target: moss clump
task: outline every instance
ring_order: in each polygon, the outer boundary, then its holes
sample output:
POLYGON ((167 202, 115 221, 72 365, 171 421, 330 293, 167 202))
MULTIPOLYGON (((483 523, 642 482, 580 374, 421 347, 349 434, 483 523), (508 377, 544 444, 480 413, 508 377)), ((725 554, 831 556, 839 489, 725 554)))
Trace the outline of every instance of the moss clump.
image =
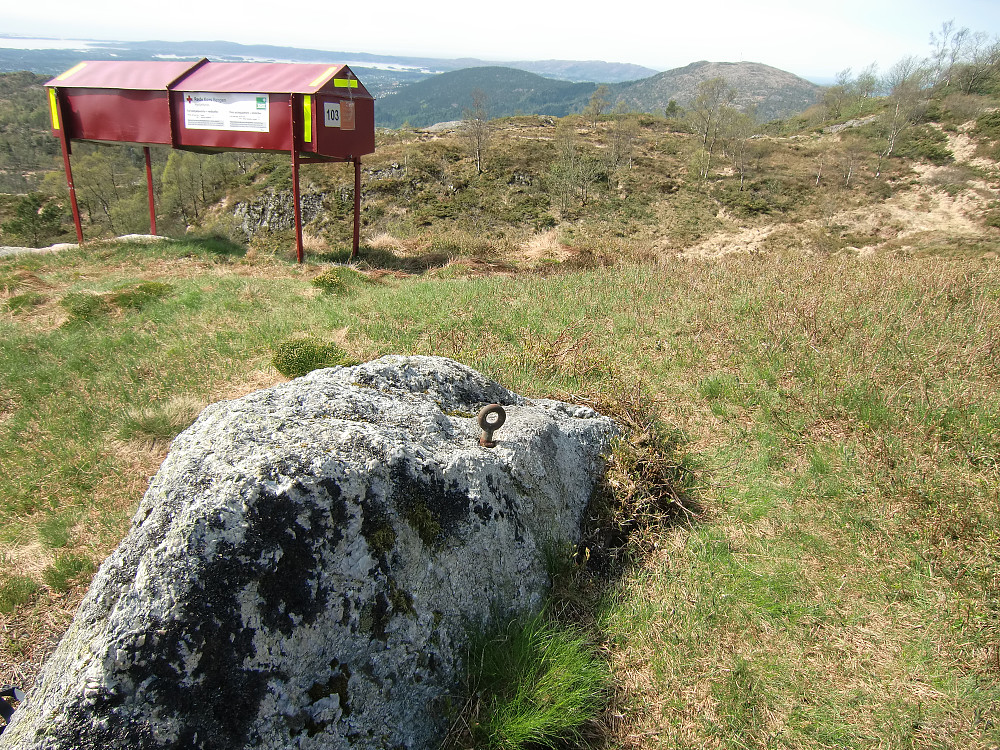
POLYGON ((408 592, 399 587, 394 579, 391 576, 388 580, 389 586, 389 601, 394 611, 414 615, 415 611, 413 601, 413 596, 408 592))
POLYGON ((370 549, 377 554, 385 554, 392 550, 395 546, 397 537, 393 528, 390 524, 386 523, 368 535, 367 539, 370 549))
POLYGON ((350 359, 342 349, 335 344, 310 338, 287 340, 276 345, 273 352, 272 363, 279 372, 287 377, 293 378, 302 376, 314 370, 327 367, 358 364, 355 360, 350 359))
POLYGON ((422 541, 429 546, 435 543, 442 533, 442 526, 425 502, 416 502, 406 508, 405 517, 422 541))
POLYGON ((110 302, 119 308, 137 310, 141 309, 150 303, 170 295, 173 291, 173 287, 170 283, 158 282, 143 282, 132 287, 122 289, 109 295, 110 302))
POLYGON ((106 317, 112 308, 105 296, 84 292, 71 292, 63 297, 59 304, 65 309, 69 316, 68 324, 91 322, 95 322, 99 319, 106 317))
POLYGON ((338 266, 329 269, 312 279, 311 284, 329 294, 343 294, 358 286, 371 284, 375 283, 368 276, 354 269, 342 266, 338 266))
POLYGON ((6 302, 6 307, 15 314, 21 312, 31 309, 44 303, 46 298, 43 295, 36 292, 27 292, 10 297, 6 302))

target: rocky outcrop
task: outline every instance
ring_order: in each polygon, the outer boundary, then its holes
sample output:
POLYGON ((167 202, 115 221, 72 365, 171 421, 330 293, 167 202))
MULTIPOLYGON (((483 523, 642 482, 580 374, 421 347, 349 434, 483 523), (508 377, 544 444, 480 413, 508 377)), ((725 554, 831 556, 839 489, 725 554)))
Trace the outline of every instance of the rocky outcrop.
MULTIPOLYGON (((247 201, 237 203, 233 210, 233 214, 244 237, 248 241, 261 231, 279 231, 294 228, 294 201, 292 191, 267 191, 247 201)), ((320 215, 323 210, 324 193, 302 193, 300 207, 303 223, 311 222, 320 215)))
POLYGON ((193 426, 179 436, 141 503, 127 537, 101 567, 74 621, 0 742, 4 748, 227 748, 437 748, 446 719, 445 698, 457 690, 466 634, 495 618, 536 609, 547 588, 545 548, 577 540, 583 512, 603 467, 601 456, 616 430, 612 422, 586 407, 522 398, 455 361, 427 357, 386 357, 363 365, 317 371, 297 380, 207 408, 193 426), (496 448, 480 447, 476 411, 489 402, 506 406, 506 423, 495 435, 496 448))

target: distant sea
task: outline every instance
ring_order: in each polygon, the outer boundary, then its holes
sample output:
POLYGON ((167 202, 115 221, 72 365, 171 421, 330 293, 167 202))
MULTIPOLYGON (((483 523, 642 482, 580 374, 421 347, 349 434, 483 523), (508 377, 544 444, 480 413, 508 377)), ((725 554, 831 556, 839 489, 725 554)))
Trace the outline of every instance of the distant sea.
POLYGON ((106 42, 94 40, 58 39, 15 37, 0 35, 0 48, 34 50, 39 49, 85 50, 94 46, 106 47, 111 46, 117 46, 112 42, 106 42))

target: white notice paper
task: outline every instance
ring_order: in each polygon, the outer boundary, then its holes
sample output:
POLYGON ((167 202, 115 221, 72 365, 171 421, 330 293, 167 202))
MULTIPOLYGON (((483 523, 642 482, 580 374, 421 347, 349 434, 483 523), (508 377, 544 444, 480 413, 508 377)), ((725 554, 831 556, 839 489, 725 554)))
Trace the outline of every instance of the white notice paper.
POLYGON ((186 129, 269 132, 269 94, 238 93, 191 92, 184 92, 184 123, 186 129))

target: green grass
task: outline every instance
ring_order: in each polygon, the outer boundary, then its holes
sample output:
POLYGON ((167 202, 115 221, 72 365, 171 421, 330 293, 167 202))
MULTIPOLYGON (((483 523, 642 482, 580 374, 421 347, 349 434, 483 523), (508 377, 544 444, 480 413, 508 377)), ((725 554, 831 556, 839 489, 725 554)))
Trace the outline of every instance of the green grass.
POLYGON ((30 576, 15 574, 0 576, 0 614, 10 614, 23 605, 27 604, 38 591, 39 587, 37 582, 30 576))
MULTIPOLYGON (((85 250, 0 261, 10 296, 44 288, 44 296, 0 318, 0 541, 4 563, 0 601, 11 635, 0 646, 0 664, 29 664, 53 629, 39 613, 58 611, 62 596, 78 596, 92 568, 117 543, 168 442, 204 405, 283 380, 271 363, 277 346, 291 340, 337 341, 342 355, 358 361, 389 353, 454 356, 519 393, 587 402, 619 417, 630 433, 612 463, 627 553, 613 575, 585 568, 572 573, 583 594, 558 600, 599 648, 610 675, 602 720, 585 724, 587 741, 612 747, 992 748, 1000 709, 1000 414, 1000 265, 990 256, 937 252, 856 257, 747 256, 597 267, 573 271, 433 278, 417 260, 403 276, 395 256, 371 253, 394 264, 379 284, 353 284, 347 294, 320 293, 311 281, 327 267, 298 267, 274 255, 221 252, 208 243, 181 242, 156 245, 88 246, 85 250), (132 306, 114 296, 155 282, 163 292, 132 306), (662 485, 683 490, 663 504, 662 485)), ((520 711, 502 713, 482 743, 515 743, 520 711)))
POLYGON ((550 620, 542 613, 522 622, 513 622, 500 632, 473 639, 467 666, 474 680, 473 691, 476 698, 476 708, 468 718, 473 746, 512 750, 542 747, 548 748, 563 747, 567 741, 580 740, 583 727, 597 718, 604 703, 608 680, 607 668, 583 634, 550 620))

